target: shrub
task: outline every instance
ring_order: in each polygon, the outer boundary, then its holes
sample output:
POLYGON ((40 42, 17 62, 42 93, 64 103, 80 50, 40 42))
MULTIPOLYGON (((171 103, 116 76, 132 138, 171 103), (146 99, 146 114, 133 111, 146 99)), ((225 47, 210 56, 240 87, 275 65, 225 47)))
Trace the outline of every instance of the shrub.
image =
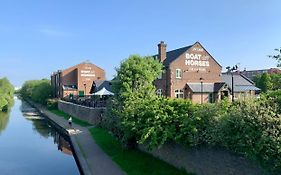
POLYGON ((277 113, 277 109, 268 104, 268 100, 261 100, 257 101, 240 101, 233 104, 230 109, 228 114, 223 119, 220 123, 221 132, 223 135, 224 140, 220 143, 229 149, 247 156, 248 157, 259 161, 267 167, 271 167, 271 169, 276 170, 281 168, 281 151, 280 147, 281 143, 281 115, 277 113))
POLYGON ((47 107, 49 110, 53 110, 58 109, 58 99, 48 99, 47 102, 47 107))

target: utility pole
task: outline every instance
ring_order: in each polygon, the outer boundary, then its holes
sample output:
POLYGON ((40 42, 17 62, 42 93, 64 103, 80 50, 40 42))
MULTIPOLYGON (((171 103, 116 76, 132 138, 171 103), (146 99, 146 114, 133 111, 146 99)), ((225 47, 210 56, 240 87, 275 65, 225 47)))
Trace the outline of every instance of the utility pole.
POLYGON ((201 76, 200 80, 201 86, 201 104, 203 104, 203 80, 204 80, 201 76))
POLYGON ((237 70, 238 68, 238 66, 236 65, 231 68, 230 66, 228 66, 226 67, 227 71, 227 73, 231 73, 231 85, 232 87, 231 88, 232 102, 234 102, 234 79, 233 74, 234 70, 237 70))

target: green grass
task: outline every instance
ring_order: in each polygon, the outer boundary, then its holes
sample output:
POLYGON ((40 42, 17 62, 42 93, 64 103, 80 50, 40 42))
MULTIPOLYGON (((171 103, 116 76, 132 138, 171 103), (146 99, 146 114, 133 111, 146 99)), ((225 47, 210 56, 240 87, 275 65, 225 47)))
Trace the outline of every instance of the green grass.
POLYGON ((180 170, 148 154, 135 149, 127 150, 123 149, 121 144, 111 135, 105 130, 100 128, 91 128, 89 130, 92 136, 96 142, 112 159, 114 161, 129 175, 184 175, 188 174, 184 170, 180 170))
MULTIPOLYGON (((84 127, 92 126, 91 124, 85 121, 79 119, 73 116, 71 116, 72 118, 73 123, 77 124, 84 127)), ((62 111, 55 109, 51 109, 53 110, 48 110, 51 112, 57 115, 66 119, 67 120, 69 119, 70 115, 62 111)))

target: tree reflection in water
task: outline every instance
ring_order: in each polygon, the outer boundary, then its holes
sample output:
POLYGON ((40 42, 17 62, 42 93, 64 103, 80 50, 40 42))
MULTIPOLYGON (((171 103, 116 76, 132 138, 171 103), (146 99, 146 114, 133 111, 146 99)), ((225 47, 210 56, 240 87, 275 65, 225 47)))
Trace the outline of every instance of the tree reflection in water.
POLYGON ((5 131, 6 126, 7 126, 9 119, 10 110, 6 111, 8 112, 0 112, 0 136, 1 134, 1 133, 4 129, 5 131))
POLYGON ((3 129, 4 131, 8 123, 11 110, 11 108, 14 104, 14 100, 13 99, 10 103, 10 106, 9 106, 7 111, 4 112, 0 111, 0 134, 1 136, 1 131, 2 133, 3 129))
POLYGON ((51 126, 49 122, 44 119, 32 119, 28 118, 27 120, 31 121, 33 125, 33 130, 37 131, 42 137, 47 138, 52 137, 54 141, 54 143, 58 146, 58 150, 59 150, 64 153, 70 155, 72 155, 72 153, 70 145, 67 139, 67 138, 64 137, 59 133, 51 126))
POLYGON ((37 113, 37 116, 36 114, 36 110, 24 102, 23 101, 21 108, 23 115, 27 120, 31 121, 33 126, 33 130, 34 130, 38 133, 43 137, 47 139, 47 138, 52 137, 55 143, 60 151, 68 155, 72 155, 72 153, 70 145, 66 137, 64 137, 53 128, 50 123, 37 113), (32 113, 27 113, 30 112, 32 113), (26 115, 29 114, 31 115, 26 115))

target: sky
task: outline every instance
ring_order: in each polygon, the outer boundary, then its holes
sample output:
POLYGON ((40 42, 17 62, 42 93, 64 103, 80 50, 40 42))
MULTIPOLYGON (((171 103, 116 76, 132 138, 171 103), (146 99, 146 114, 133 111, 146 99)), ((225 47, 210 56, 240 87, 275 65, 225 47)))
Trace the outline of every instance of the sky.
POLYGON ((100 1, 90 0, 1 0, 0 4, 0 77, 7 77, 14 86, 21 86, 26 80, 48 78, 53 71, 64 69, 87 60, 106 70, 106 79, 111 79, 116 73, 115 68, 119 66, 121 62, 132 54, 138 54, 142 56, 153 55, 157 53, 157 44, 161 41, 165 41, 168 51, 193 44, 198 40, 205 48, 224 68, 238 64, 241 70, 249 70, 276 67, 276 62, 266 56, 275 53, 273 49, 281 47, 281 23, 280 14, 281 0, 214 0, 210 1, 204 0, 143 0, 139 1, 125 0, 104 0, 100 1))

